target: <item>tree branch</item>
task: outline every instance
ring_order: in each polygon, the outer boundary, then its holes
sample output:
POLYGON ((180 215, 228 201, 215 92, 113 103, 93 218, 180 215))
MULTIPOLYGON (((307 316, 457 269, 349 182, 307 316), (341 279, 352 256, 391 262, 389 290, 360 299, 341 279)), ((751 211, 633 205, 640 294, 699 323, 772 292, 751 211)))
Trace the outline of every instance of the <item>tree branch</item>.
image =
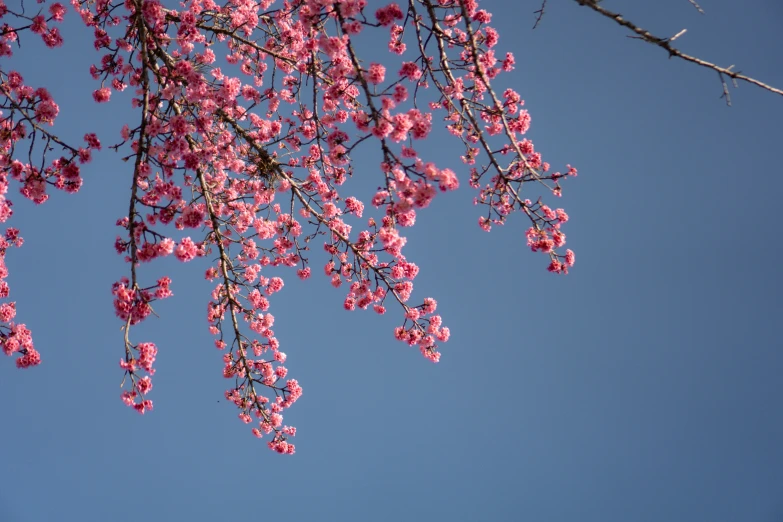
POLYGON ((537 16, 533 29, 536 29, 539 24, 544 16, 547 3, 548 0, 543 0, 540 9, 534 12, 537 16))
MULTIPOLYGON (((741 81, 752 84, 763 89, 779 95, 783 95, 783 90, 771 86, 753 78, 732 70, 734 66, 722 67, 715 64, 684 53, 670 45, 674 38, 660 38, 641 28, 624 18, 619 13, 615 13, 603 7, 595 0, 574 0, 579 4, 589 8, 627 28, 636 34, 635 38, 640 39, 664 49, 668 52, 670 57, 677 57, 687 61, 712 70, 718 73, 723 87, 724 96, 730 106, 728 88, 725 78, 730 78, 735 81, 741 81)), ((694 1, 688 0, 695 6, 700 9, 694 1)))
POLYGON ((688 0, 700 14, 705 14, 703 10, 695 0, 688 0))

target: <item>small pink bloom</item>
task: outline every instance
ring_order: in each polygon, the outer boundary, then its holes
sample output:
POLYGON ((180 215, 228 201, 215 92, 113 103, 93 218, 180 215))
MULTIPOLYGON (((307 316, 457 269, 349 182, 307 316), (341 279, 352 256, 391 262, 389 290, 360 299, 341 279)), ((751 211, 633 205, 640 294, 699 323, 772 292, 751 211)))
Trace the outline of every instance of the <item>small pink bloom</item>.
POLYGON ((183 262, 191 261, 193 259, 197 256, 198 250, 195 244, 190 237, 187 237, 182 239, 180 243, 174 250, 175 257, 179 260, 183 262))
POLYGON ((376 63, 372 63, 369 68, 368 77, 368 82, 375 84, 379 84, 383 82, 385 77, 385 73, 386 69, 383 65, 376 63))
POLYGON ((108 87, 104 87, 93 92, 93 96, 94 100, 98 103, 104 103, 109 101, 111 95, 111 91, 108 87))

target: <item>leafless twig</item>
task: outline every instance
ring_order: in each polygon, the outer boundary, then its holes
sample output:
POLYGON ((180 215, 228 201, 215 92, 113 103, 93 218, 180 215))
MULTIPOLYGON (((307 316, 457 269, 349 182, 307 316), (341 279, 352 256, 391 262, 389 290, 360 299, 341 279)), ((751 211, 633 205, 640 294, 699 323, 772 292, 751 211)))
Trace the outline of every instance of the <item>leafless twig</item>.
POLYGON ((542 4, 540 9, 534 12, 537 16, 533 29, 534 29, 538 26, 542 19, 545 13, 545 10, 547 3, 548 0, 543 0, 542 4))
POLYGON ((688 0, 690 4, 694 6, 701 14, 705 14, 703 10, 695 0, 688 0))
POLYGON ((667 40, 670 42, 672 42, 687 32, 687 29, 682 29, 682 30, 672 37, 667 40))
POLYGON ((618 13, 613 12, 603 7, 595 0, 574 0, 579 4, 587 7, 610 19, 634 32, 637 38, 662 48, 668 52, 670 57, 677 57, 690 62, 717 72, 722 83, 724 95, 729 106, 731 101, 728 96, 728 88, 725 77, 731 78, 736 87, 737 80, 751 84, 779 95, 783 95, 783 90, 771 86, 753 78, 732 70, 733 66, 727 67, 721 67, 715 64, 684 53, 673 47, 671 43, 674 39, 681 35, 682 31, 672 38, 661 38, 653 35, 648 31, 639 27, 626 19, 618 13))

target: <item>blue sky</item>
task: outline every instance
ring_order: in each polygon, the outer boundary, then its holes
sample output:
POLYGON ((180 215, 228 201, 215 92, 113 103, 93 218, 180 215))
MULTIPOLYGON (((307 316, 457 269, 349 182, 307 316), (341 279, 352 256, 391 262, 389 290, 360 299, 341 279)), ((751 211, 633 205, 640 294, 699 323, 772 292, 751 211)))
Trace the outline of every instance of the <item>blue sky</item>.
MULTIPOLYGON (((529 136, 553 166, 575 165, 580 175, 565 184, 561 204, 572 218, 564 229, 578 262, 566 278, 546 273, 546 257, 527 251, 521 217, 487 235, 479 230, 470 187, 437 198, 408 233, 407 255, 421 267, 414 295, 435 297, 452 336, 436 366, 391 337, 396 318, 342 310, 343 292, 331 288, 314 263, 315 278, 303 284, 291 276, 272 302, 277 337, 305 394, 285 418, 298 428, 296 456, 281 458, 251 436, 222 397, 226 382, 204 318, 211 285, 202 281, 203 265, 162 262, 146 274, 172 274, 174 297, 155 307, 161 318, 147 321, 134 336, 159 344, 152 413, 141 417, 120 403, 122 332, 112 309, 110 287, 127 269, 113 250, 117 218, 127 211, 128 165, 106 150, 85 170, 85 186, 78 195, 56 194, 40 208, 16 195, 12 226, 20 227, 27 243, 7 254, 12 295, 45 360, 35 370, 15 370, 12 359, 2 360, 0 521, 183 520, 202 522, 240 516, 335 521, 449 520, 777 522, 783 520, 783 426, 781 311, 779 208, 783 98, 746 85, 732 91, 733 107, 725 107, 717 74, 668 58, 661 50, 628 38, 623 29, 572 2, 551 2, 541 26, 532 32, 536 2, 484 1, 501 35, 500 47, 516 52, 517 69, 505 79, 520 92, 533 119, 529 136)), ((678 41, 682 50, 737 69, 781 87, 783 43, 778 36, 783 10, 774 0, 700 2, 707 14, 702 17, 685 1, 609 3, 652 32, 668 35, 689 29, 678 41)), ((95 106, 87 67, 98 58, 80 26, 65 24, 65 48, 52 52, 26 37, 22 70, 28 82, 50 87, 62 109, 57 128, 63 137, 98 131, 105 145, 118 141, 124 102, 95 106)), ((460 166, 449 142, 434 140, 427 149, 441 165, 460 166)), ((358 167, 372 177, 377 163, 369 160, 358 167)))

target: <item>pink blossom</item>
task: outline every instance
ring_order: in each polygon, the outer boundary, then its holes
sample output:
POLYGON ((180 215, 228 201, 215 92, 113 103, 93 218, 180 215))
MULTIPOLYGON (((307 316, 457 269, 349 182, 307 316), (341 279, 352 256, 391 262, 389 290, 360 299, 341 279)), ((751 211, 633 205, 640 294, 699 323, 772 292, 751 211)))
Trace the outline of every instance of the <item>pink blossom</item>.
POLYGON ((189 206, 184 209, 182 215, 182 223, 185 228, 197 228, 203 225, 204 215, 203 205, 198 205, 196 206, 189 206))
POLYGON ((41 35, 42 39, 47 47, 52 48, 56 48, 62 46, 63 42, 63 39, 57 27, 53 27, 41 35))
POLYGON ((0 304, 0 321, 7 323, 11 321, 15 317, 16 313, 16 302, 6 303, 0 304))
POLYGON ((417 65, 413 62, 404 62, 398 74, 402 77, 406 78, 411 81, 418 81, 422 76, 422 72, 417 65))
POLYGON ((58 2, 55 2, 49 6, 49 11, 55 21, 59 22, 63 21, 66 10, 65 6, 58 2))
POLYGON ((383 82, 385 77, 385 73, 386 69, 383 65, 376 63, 372 63, 369 68, 368 75, 368 82, 375 84, 379 84, 383 82))
POLYGON ((183 262, 191 261, 193 259, 197 256, 198 250, 195 244, 190 237, 187 237, 182 239, 180 243, 174 250, 175 257, 179 260, 183 262))
POLYGON ((42 123, 47 123, 52 124, 59 113, 59 107, 53 100, 47 99, 40 102, 36 108, 35 118, 42 123))
POLYGON ((98 103, 104 103, 109 101, 111 94, 111 89, 104 87, 93 92, 93 99, 98 103))
POLYGON ((19 368, 28 368, 37 365, 41 363, 41 357, 39 353, 35 349, 31 347, 32 348, 26 348, 24 355, 16 360, 16 366, 19 368))
POLYGON ((267 287, 268 294, 272 294, 278 292, 283 288, 284 284, 283 280, 278 277, 272 277, 267 287))
POLYGON ((377 21, 383 26, 387 26, 392 24, 394 20, 398 20, 403 18, 403 14, 398 4, 392 3, 385 7, 377 10, 375 14, 377 21))
POLYGON ((364 204, 354 197, 350 197, 345 199, 346 207, 346 212, 352 213, 361 219, 364 209, 364 204))
POLYGON ((40 15, 33 16, 32 23, 30 29, 33 33, 39 34, 43 34, 47 30, 47 26, 46 21, 44 16, 40 15))
MULTIPOLYGON (((289 370, 271 312, 284 285, 277 272, 292 268, 303 281, 320 265, 333 288, 344 288, 342 307, 350 311, 397 312, 396 338, 436 363, 441 356, 437 346, 451 338, 433 297, 411 306, 418 267, 400 231, 418 224, 442 193, 459 189, 461 176, 482 208, 479 226, 488 231, 516 212, 529 223, 524 237, 532 251, 545 253, 549 271, 565 274, 574 262, 574 253, 564 248, 568 214, 531 194, 544 185, 545 197, 560 196, 562 179, 577 174, 573 168, 553 173, 526 135, 532 122, 519 93, 495 81, 516 66, 513 54, 496 49, 500 37, 477 0, 437 0, 433 11, 392 3, 371 11, 366 0, 302 0, 272 8, 274 0, 237 1, 225 10, 211 0, 187 2, 172 12, 159 0, 139 3, 75 2, 75 9, 100 52, 88 71, 97 84, 92 96, 97 103, 109 102, 113 91, 127 93, 132 108, 144 116, 121 128, 118 150, 133 194, 118 209, 116 250, 127 263, 126 275, 112 285, 112 303, 124 330, 119 342, 126 387, 120 400, 141 414, 150 411, 157 345, 147 342, 131 344, 139 332, 132 328, 154 313, 166 314, 157 302, 172 296, 172 280, 149 271, 147 264, 172 254, 182 263, 208 256, 212 266, 199 268, 212 285, 206 312, 207 328, 220 355, 215 370, 227 378, 226 400, 238 408, 237 417, 274 451, 291 455, 296 428, 284 425, 283 415, 303 394, 289 370), (357 35, 379 30, 394 56, 387 64, 368 61, 357 35), (441 29, 425 35, 434 59, 419 54, 413 8, 429 26, 441 29), (356 179, 375 190, 369 201, 346 196, 356 179), (444 152, 468 166, 453 171, 433 162, 444 152), (427 139, 440 128, 453 137, 449 145, 434 147, 427 139), (354 161, 375 150, 378 165, 361 170, 354 161), (139 49, 138 21, 143 21, 148 53, 139 49), (388 66, 399 72, 384 88, 388 66), (196 238, 179 238, 186 229, 196 238)), ((22 76, 12 71, 5 75, 8 102, 0 126, 0 171, 0 222, 12 218, 11 196, 15 190, 39 205, 55 190, 75 192, 101 143, 95 133, 84 133, 84 144, 65 143, 66 132, 55 137, 47 132, 60 111, 48 90, 24 84, 22 76), (44 160, 26 156, 22 150, 32 141, 54 151, 44 160)), ((16 321, 16 302, 0 303, 0 346, 23 369, 41 362, 29 331, 16 321)), ((64 19, 65 6, 55 3, 22 23, 52 48, 63 44, 57 23, 64 19)), ((8 229, 0 239, 0 297, 8 297, 6 249, 23 244, 18 229, 8 229)), ((10 25, 0 46, 0 56, 13 56, 18 34, 10 25)), ((0 0, 0 16, 10 13, 0 0)))

